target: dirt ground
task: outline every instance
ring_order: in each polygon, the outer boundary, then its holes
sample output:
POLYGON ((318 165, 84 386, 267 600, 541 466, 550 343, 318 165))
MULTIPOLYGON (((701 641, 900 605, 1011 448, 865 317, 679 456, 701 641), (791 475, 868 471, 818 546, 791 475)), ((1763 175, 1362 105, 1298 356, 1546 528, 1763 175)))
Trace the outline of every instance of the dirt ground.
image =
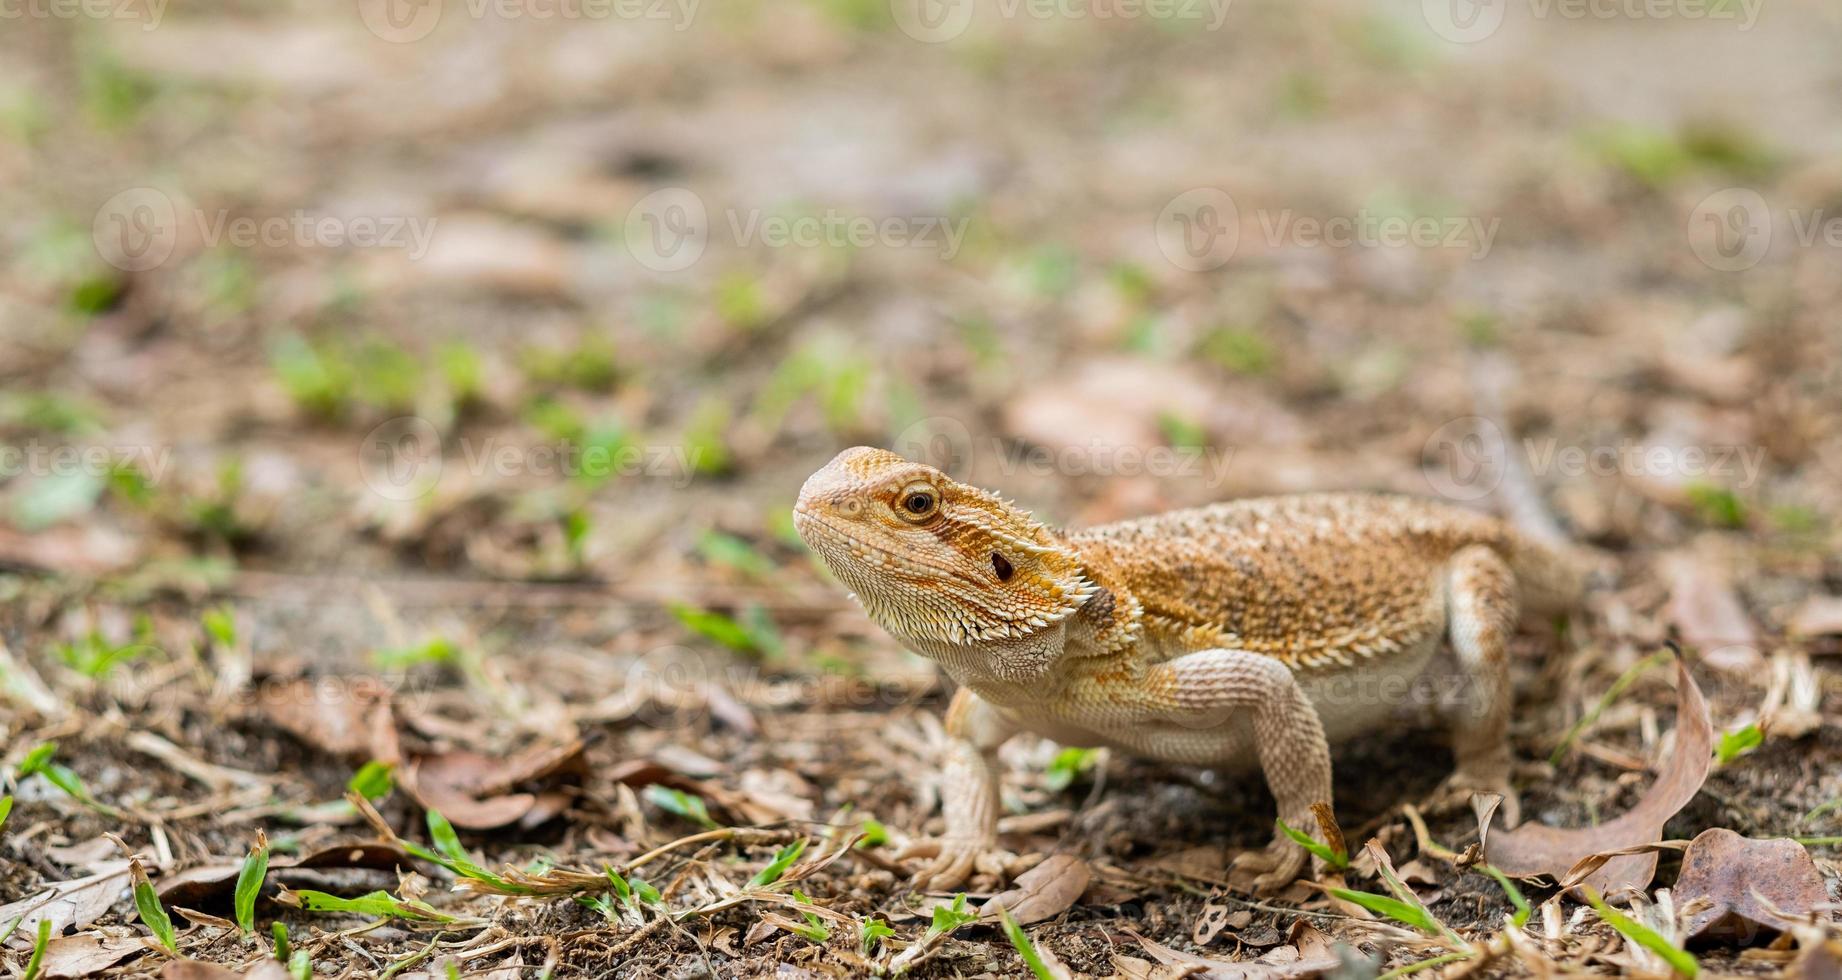
MULTIPOLYGON (((276 922, 318 976, 865 976, 912 947, 915 977, 1023 976, 1020 952, 988 921, 927 937, 939 897, 913 894, 896 849, 934 829, 947 681, 872 625, 800 545, 788 513, 802 479, 848 445, 891 446, 1075 526, 1266 492, 1375 488, 1497 507, 1503 459, 1517 463, 1568 535, 1607 554, 1614 572, 1577 615, 1518 638, 1515 735, 1524 818, 1559 828, 1604 824, 1674 764, 1677 690, 1656 651, 1682 643, 1725 757, 1660 835, 1681 842, 1711 828, 1802 840, 1834 901, 1842 820, 1842 322, 1842 19, 1830 3, 1255 3, 675 2, 56 5, 6 6, 0 46, 0 735, 12 808, 0 831, 0 903, 25 916, 0 958, 25 972, 48 890, 100 876, 59 908, 43 975, 240 976, 272 957, 276 922), (234 878, 261 831, 272 863, 248 938, 235 927, 234 878), (161 950, 130 895, 130 851, 173 913, 178 951, 161 950), (381 892, 385 910, 311 911, 312 896, 381 892), (657 887, 658 903, 617 897, 607 867, 657 887), (459 828, 452 854, 424 816, 432 808, 459 828)), ((1176 977, 1171 949, 1278 975, 1325 948, 1356 978, 1476 947, 1425 975, 1653 972, 1670 967, 1570 897, 1540 908, 1525 931, 1493 879, 1438 856, 1478 840, 1472 814, 1431 816, 1421 843, 1403 806, 1424 801, 1451 767, 1441 734, 1409 725, 1338 749, 1336 815, 1354 850, 1375 837, 1449 936, 1379 920, 1304 886, 1266 899, 1228 880, 1227 862, 1270 837, 1272 804, 1257 774, 1200 771, 1019 739, 1005 750, 1009 848, 1069 858, 1088 879, 1027 933, 1076 975, 1176 977)), ((1718 940, 1692 947, 1705 971, 1760 975, 1836 962, 1834 926, 1771 947, 1718 940)), ((1667 936, 1682 851, 1667 847, 1639 908, 1667 936)), ((1345 883, 1385 893, 1368 860, 1345 883)))

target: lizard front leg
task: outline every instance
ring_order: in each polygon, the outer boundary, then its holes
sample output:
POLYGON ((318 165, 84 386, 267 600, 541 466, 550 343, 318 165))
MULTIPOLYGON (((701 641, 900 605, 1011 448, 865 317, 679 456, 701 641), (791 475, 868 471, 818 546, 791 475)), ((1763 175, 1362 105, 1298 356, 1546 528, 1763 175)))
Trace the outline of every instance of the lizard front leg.
MULTIPOLYGON (((1240 650, 1209 650, 1186 655, 1166 664, 1172 683, 1168 699, 1176 723, 1195 729, 1227 723, 1227 712, 1251 711, 1253 740, 1267 781, 1277 802, 1280 818, 1296 829, 1311 833, 1317 826, 1311 805, 1332 802, 1331 769, 1328 745, 1318 714, 1287 665, 1274 658, 1240 650)), ((1308 852, 1277 831, 1273 843, 1263 852, 1244 856, 1235 863, 1261 872, 1255 883, 1259 891, 1273 891, 1293 881, 1304 868, 1308 852)))
POLYGON ((942 779, 941 798, 946 830, 941 838, 913 842, 895 855, 898 860, 914 857, 932 859, 915 877, 915 886, 923 890, 947 890, 962 884, 975 870, 1001 874, 1008 854, 998 849, 996 827, 1001 797, 997 749, 1020 729, 968 689, 960 688, 950 703, 944 723, 949 743, 942 779))

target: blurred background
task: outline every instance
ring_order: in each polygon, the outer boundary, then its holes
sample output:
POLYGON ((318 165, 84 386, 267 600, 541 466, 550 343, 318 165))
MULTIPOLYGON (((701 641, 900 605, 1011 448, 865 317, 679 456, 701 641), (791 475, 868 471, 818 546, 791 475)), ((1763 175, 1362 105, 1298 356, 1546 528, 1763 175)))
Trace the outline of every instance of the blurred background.
MULTIPOLYGON (((607 720, 633 666, 662 649, 793 678, 835 676, 935 691, 933 675, 872 629, 802 552, 787 513, 802 478, 849 445, 888 445, 1000 490, 1054 522, 1089 523, 1238 496, 1319 488, 1389 488, 1489 507, 1494 457, 1515 455, 1573 534, 1621 555, 1635 635, 1660 637, 1673 567, 1718 570, 1748 617, 1775 635, 1809 596, 1842 583, 1834 551, 1842 501, 1842 12, 1820 0, 1257 2, 1253 0, 360 0, 356 3, 0 0, 0 547, 5 641, 63 697, 93 698, 80 665, 136 642, 168 652, 193 646, 201 609, 233 610, 255 670, 424 670, 487 690, 496 732, 607 720), (1498 424, 1475 421, 1478 354, 1508 361, 1498 424)), ((216 748, 284 765, 259 726, 216 748)), ((775 784, 786 798, 868 792, 848 779, 826 789, 775 784)), ((686 736, 637 731, 633 753, 686 736)))

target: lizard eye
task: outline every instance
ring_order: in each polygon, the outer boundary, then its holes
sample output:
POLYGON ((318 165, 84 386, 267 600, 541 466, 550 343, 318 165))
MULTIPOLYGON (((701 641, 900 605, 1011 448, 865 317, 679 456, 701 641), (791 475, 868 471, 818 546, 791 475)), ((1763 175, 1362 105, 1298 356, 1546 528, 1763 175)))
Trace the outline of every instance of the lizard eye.
POLYGON ((994 571, 1000 581, 1007 582, 1011 579, 1014 573, 1014 567, 1003 555, 997 552, 992 552, 991 559, 994 571))
POLYGON ((912 485, 904 489, 899 498, 900 513, 905 519, 916 522, 927 519, 937 512, 939 505, 939 497, 933 487, 924 483, 912 485))

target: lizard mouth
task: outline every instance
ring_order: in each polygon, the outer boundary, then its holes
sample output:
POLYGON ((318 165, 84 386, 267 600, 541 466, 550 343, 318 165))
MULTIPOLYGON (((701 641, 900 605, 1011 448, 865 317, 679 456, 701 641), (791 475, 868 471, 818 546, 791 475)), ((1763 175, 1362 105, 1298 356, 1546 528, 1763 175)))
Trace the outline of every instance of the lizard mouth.
MULTIPOLYGON (((866 535, 855 533, 847 526, 803 505, 797 505, 794 510, 795 530, 831 565, 834 561, 835 549, 841 545, 851 549, 875 555, 884 560, 880 570, 924 570, 936 577, 963 580, 964 576, 959 572, 893 549, 871 540, 866 535)), ((836 555, 837 563, 843 564, 843 555, 836 555)))

